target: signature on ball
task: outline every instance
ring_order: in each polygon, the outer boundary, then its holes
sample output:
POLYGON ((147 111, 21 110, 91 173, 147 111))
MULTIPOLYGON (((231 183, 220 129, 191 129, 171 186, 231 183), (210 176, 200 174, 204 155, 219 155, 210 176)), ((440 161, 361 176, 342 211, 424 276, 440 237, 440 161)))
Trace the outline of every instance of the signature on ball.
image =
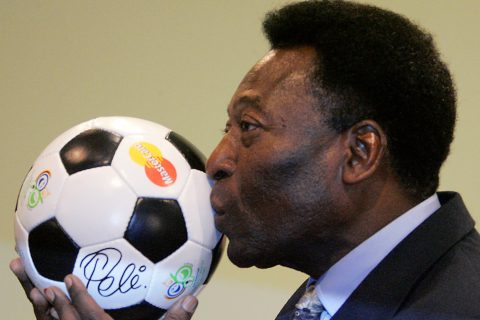
POLYGON ((125 265, 122 261, 123 255, 117 248, 105 248, 87 255, 80 261, 80 268, 83 268, 83 274, 86 280, 86 287, 88 288, 95 285, 100 296, 109 297, 117 293, 125 294, 132 290, 138 289, 142 287, 140 283, 140 274, 146 270, 146 266, 142 265, 137 267, 135 263, 129 263, 125 265))

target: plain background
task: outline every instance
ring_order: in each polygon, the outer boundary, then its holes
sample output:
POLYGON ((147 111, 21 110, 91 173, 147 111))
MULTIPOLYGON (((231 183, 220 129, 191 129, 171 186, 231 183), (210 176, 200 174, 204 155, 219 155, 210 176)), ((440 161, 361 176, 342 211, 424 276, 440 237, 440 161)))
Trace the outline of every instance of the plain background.
MULTIPOLYGON (((12 218, 18 189, 31 163, 50 140, 73 125, 92 118, 105 115, 125 115, 149 119, 174 129, 189 139, 208 156, 220 138, 226 117, 225 108, 234 90, 245 73, 269 48, 261 32, 261 21, 265 12, 286 2, 273 0, 265 1, 180 1, 174 0, 144 1, 14 1, 0 0, 0 47, 1 169, 0 277, 1 281, 0 310, 11 319, 34 319, 31 308, 16 280, 8 269, 8 263, 15 255, 13 248, 12 218)), ((474 0, 417 0, 375 1, 366 1, 404 14, 420 24, 434 35, 443 57, 451 67, 458 89, 458 125, 451 155, 443 169, 441 177, 441 189, 460 191, 476 220, 480 220, 480 201, 477 190, 480 175, 478 169, 480 159, 478 126, 480 93, 477 83, 480 72, 480 41, 478 35, 480 28, 480 1, 474 0)), ((200 296, 200 305, 195 319, 272 319, 291 292, 305 276, 279 267, 268 270, 235 268, 225 257, 211 283, 200 296)))

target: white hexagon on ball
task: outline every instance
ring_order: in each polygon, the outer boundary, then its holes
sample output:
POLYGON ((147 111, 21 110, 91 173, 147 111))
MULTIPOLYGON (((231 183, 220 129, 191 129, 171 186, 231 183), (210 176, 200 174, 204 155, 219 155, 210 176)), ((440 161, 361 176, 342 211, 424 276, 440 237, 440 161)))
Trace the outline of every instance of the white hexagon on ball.
POLYGON ((118 239, 118 240, 82 248, 79 253, 75 265, 73 273, 83 281, 89 292, 101 307, 105 309, 116 309, 129 306, 143 301, 149 289, 154 267, 152 263, 124 239, 118 239))
POLYGON ((181 192, 187 180, 191 170, 189 165, 182 155, 169 141, 165 140, 163 136, 141 135, 132 135, 124 138, 118 148, 112 161, 112 165, 129 184, 139 196, 173 199, 177 198, 181 192))
POLYGON ((67 234, 81 247, 87 246, 122 238, 127 227, 137 199, 136 195, 120 177, 114 169, 109 166, 105 166, 78 172, 70 176, 65 183, 62 195, 58 202, 56 213, 56 218, 67 234))

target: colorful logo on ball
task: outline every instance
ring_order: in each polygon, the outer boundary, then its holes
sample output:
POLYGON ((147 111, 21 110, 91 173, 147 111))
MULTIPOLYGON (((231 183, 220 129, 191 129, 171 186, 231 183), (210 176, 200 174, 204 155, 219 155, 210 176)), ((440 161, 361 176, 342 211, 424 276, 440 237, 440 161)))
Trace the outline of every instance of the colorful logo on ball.
POLYGON ((185 264, 177 270, 176 274, 170 274, 171 279, 169 282, 169 286, 167 290, 166 297, 168 299, 172 299, 176 298, 182 294, 185 290, 187 288, 192 286, 194 282, 193 271, 191 264, 185 264))
POLYGON ((160 150, 153 144, 146 142, 137 142, 130 147, 129 153, 132 160, 145 168, 145 172, 150 181, 159 186, 163 187, 167 187, 171 185, 176 181, 177 174, 175 168, 171 162, 164 158, 160 150))
POLYGON ((36 207, 41 203, 43 203, 43 199, 48 195, 46 188, 50 179, 51 175, 50 171, 45 170, 40 173, 32 184, 28 193, 27 200, 27 204, 28 208, 32 209, 36 207))

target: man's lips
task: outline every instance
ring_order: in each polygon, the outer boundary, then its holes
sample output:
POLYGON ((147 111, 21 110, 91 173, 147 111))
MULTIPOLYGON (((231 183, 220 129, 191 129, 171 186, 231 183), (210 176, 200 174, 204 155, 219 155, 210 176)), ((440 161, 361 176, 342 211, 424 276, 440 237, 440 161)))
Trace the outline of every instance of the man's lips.
POLYGON ((221 233, 225 233, 224 226, 225 215, 225 211, 222 209, 217 205, 215 205, 212 201, 212 206, 214 210, 215 213, 214 218, 215 228, 216 226, 217 230, 221 232, 221 233))
POLYGON ((222 229, 223 222, 225 214, 226 213, 222 210, 219 210, 214 208, 215 213, 214 218, 215 225, 218 230, 222 233, 224 233, 222 229))
POLYGON ((219 192, 216 192, 215 186, 210 195, 210 201, 211 205, 214 210, 216 214, 216 215, 220 216, 224 215, 225 211, 224 207, 225 209, 224 201, 221 201, 221 198, 219 192))
POLYGON ((221 229, 223 216, 217 215, 215 215, 214 218, 215 227, 221 232, 223 233, 221 229))
POLYGON ((222 227, 224 223, 225 215, 226 212, 224 202, 220 200, 220 195, 214 187, 210 196, 210 201, 215 213, 214 220, 216 228, 222 233, 224 233, 224 229, 222 227))

